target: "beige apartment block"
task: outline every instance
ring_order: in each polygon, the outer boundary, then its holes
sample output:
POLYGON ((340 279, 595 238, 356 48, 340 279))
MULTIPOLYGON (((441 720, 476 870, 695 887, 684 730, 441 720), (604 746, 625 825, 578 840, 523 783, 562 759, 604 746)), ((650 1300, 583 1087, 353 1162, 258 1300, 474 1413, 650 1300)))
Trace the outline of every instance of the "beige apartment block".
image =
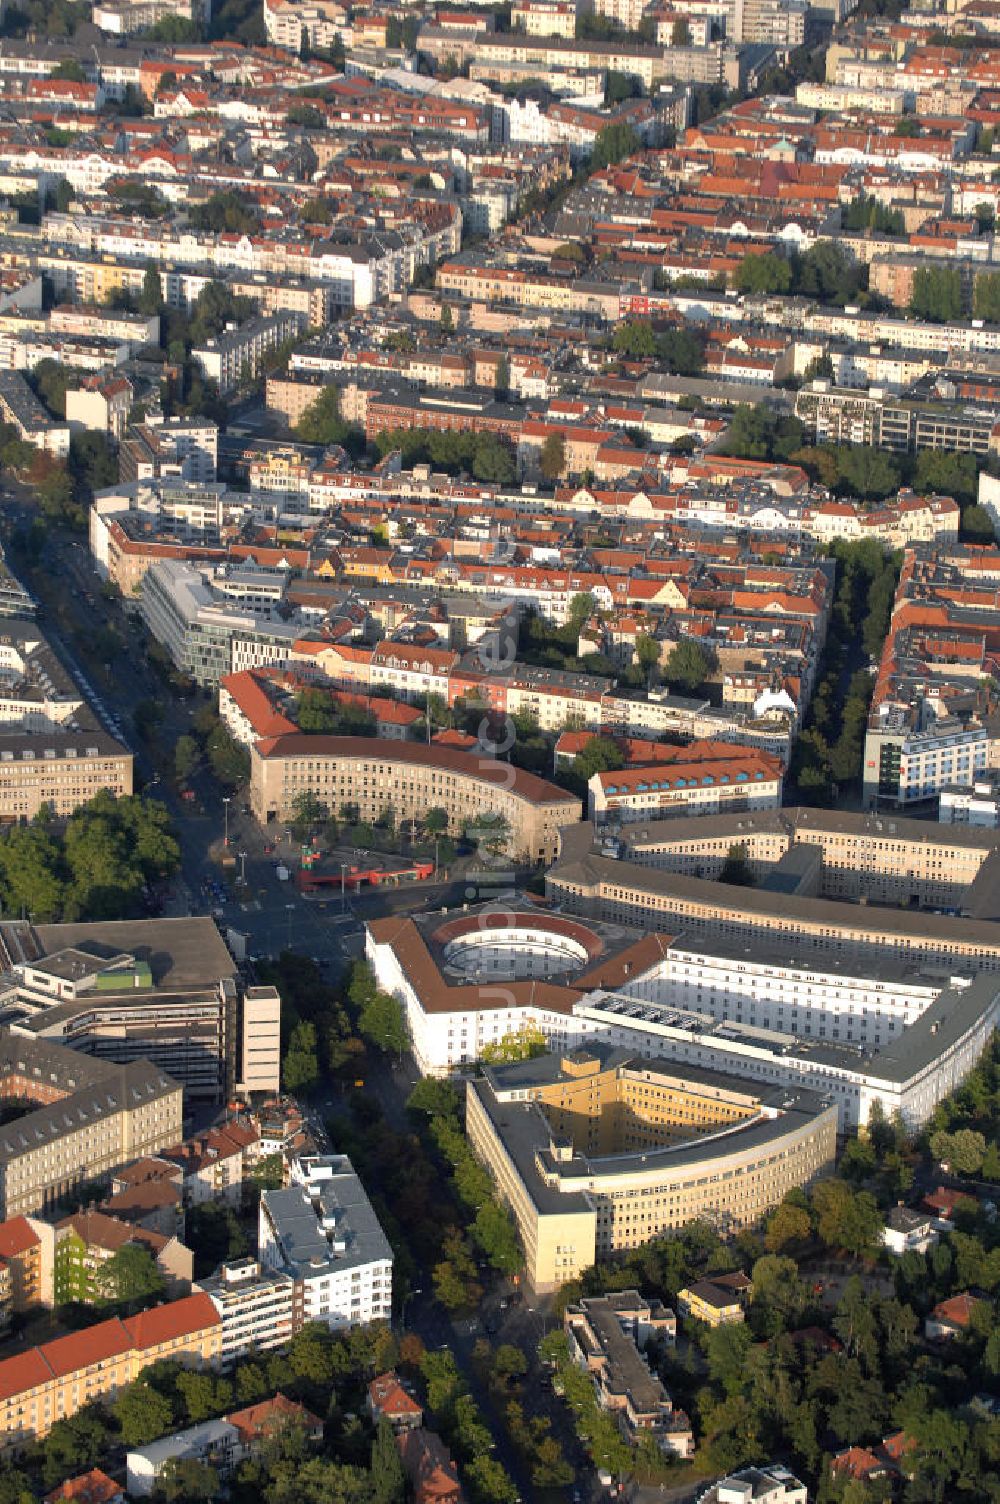
POLYGON ((579 799, 536 776, 489 757, 438 746, 364 738, 292 734, 260 741, 251 750, 250 800, 254 814, 261 823, 292 818, 297 795, 311 792, 336 816, 345 804, 357 806, 361 821, 374 822, 390 807, 397 823, 423 818, 431 808, 444 809, 453 834, 499 814, 508 822, 507 854, 528 861, 551 861, 556 854, 559 827, 579 821, 582 809, 579 799))
POLYGON ((118 797, 133 793, 133 755, 103 730, 82 733, 54 728, 48 735, 10 733, 0 736, 0 821, 26 821, 34 818, 44 803, 58 816, 67 816, 105 789, 118 797))

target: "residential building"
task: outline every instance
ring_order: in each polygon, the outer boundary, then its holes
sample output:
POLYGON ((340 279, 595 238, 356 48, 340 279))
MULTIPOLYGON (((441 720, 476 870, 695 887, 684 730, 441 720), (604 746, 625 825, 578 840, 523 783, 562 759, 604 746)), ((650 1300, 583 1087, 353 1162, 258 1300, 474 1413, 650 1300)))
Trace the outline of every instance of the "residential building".
POLYGON ((917 1447, 916 1439, 902 1431, 886 1437, 879 1445, 869 1447, 854 1446, 837 1453, 830 1459, 830 1469, 835 1477, 878 1486, 879 1480, 888 1480, 890 1488, 894 1490, 901 1484, 907 1475, 905 1460, 907 1454, 917 1447))
MULTIPOLYGON (((698 882, 705 908, 717 893, 716 922, 690 943, 661 932, 674 926, 694 933, 688 917, 705 911, 681 906, 684 922, 659 920, 652 934, 623 929, 616 898, 600 918, 585 921, 565 913, 527 913, 488 903, 458 917, 376 920, 367 925, 366 953, 379 984, 403 1006, 415 1060, 423 1073, 446 1074, 482 1057, 486 1049, 526 1028, 540 1032, 555 1052, 599 1044, 748 1079, 769 1087, 805 1088, 835 1102, 842 1132, 865 1126, 873 1109, 920 1126, 959 1084, 987 1047, 1000 1013, 997 938, 992 923, 946 920, 969 945, 941 960, 890 944, 928 933, 918 914, 902 934, 890 929, 880 947, 873 931, 846 932, 838 954, 837 927, 865 908, 796 897, 786 884, 787 866, 769 888, 698 882), (826 915, 817 945, 801 919, 804 904, 813 924, 826 915), (774 923, 766 929, 745 921, 765 915, 774 923)), ((680 893, 695 881, 603 856, 610 870, 646 894, 680 893)), ((815 871, 815 857, 802 849, 808 873, 815 871)))
POLYGON ((698 1496, 697 1504, 808 1504, 807 1488, 782 1464, 774 1463, 743 1468, 714 1483, 698 1496))
POLYGON ((907 1252, 927 1253, 938 1241, 939 1235, 933 1215, 900 1205, 893 1208, 887 1213, 883 1239, 884 1246, 891 1252, 900 1256, 907 1252))
MULTIPOLYGON (((0 954, 5 963, 5 985, 1 992, 11 1029, 24 1040, 24 1048, 67 1045, 110 1063, 128 1064, 145 1058, 169 1073, 192 1097, 227 1101, 247 1082, 253 1091, 273 1092, 278 1086, 281 997, 273 987, 243 987, 235 963, 211 918, 203 916, 184 919, 159 919, 41 925, 8 921, 0 925, 0 954)), ((172 1138, 156 1144, 159 1149, 181 1141, 179 1127, 172 1138)))
POLYGON ((43 1504, 125 1504, 125 1496, 123 1488, 98 1467, 87 1472, 65 1480, 43 1497, 43 1504))
POLYGON ((56 1304, 75 1302, 90 1304, 117 1297, 115 1287, 108 1285, 107 1265, 123 1247, 143 1249, 153 1258, 171 1296, 189 1291, 193 1273, 193 1252, 175 1236, 168 1237, 133 1225, 101 1211, 89 1210, 69 1216, 56 1224, 53 1267, 54 1299, 56 1304))
POLYGON ((256 1259, 247 1257, 224 1263, 215 1275, 199 1282, 198 1287, 209 1295, 219 1313, 222 1324, 220 1360, 225 1366, 249 1350, 267 1351, 283 1347, 294 1333, 295 1282, 291 1275, 283 1270, 263 1267, 256 1259))
POLYGON ((994 829, 1000 826, 1000 782, 993 778, 975 780, 971 787, 959 785, 949 785, 941 789, 939 796, 939 823, 946 824, 979 826, 994 829))
POLYGON ((592 1378, 599 1405, 611 1414, 628 1442, 633 1445, 645 1435, 651 1435, 664 1452, 683 1458, 693 1456, 694 1438, 688 1415, 674 1406, 660 1379, 651 1371, 644 1354, 651 1337, 671 1343, 676 1339, 676 1320, 672 1311, 642 1299, 636 1289, 598 1297, 585 1298, 565 1308, 564 1325, 571 1359, 592 1378))
POLYGON ((297 313, 283 312, 252 320, 225 331, 192 350, 192 358, 207 378, 215 382, 222 393, 228 393, 245 382, 254 380, 262 373, 264 358, 305 326, 306 319, 297 313))
POLYGON ((55 1235, 51 1224, 29 1217, 17 1216, 0 1223, 0 1266, 5 1274, 4 1316, 8 1319, 15 1314, 22 1314, 36 1307, 53 1305, 55 1297, 53 1280, 55 1235))
POLYGON ((49 1041, 29 1040, 4 1029, 0 1035, 0 1077, 6 1094, 33 1105, 29 1112, 0 1131, 0 1207, 6 1219, 54 1206, 83 1181, 101 1178, 128 1160, 160 1150, 179 1134, 181 1120, 182 1085, 142 1058, 122 1067, 97 1060, 49 1041))
POLYGON ((390 1318, 393 1253, 347 1156, 314 1155, 297 1158, 291 1165, 292 1184, 286 1189, 264 1191, 260 1198, 258 1247, 262 1270, 289 1274, 294 1282, 293 1330, 314 1319, 336 1329, 390 1318))
POLYGON ((94 375, 83 379, 79 386, 69 387, 66 393, 66 419, 71 432, 80 429, 106 434, 116 445, 123 439, 134 394, 132 384, 123 376, 106 376, 94 375))
POLYGON ((443 1442, 438 1435, 421 1426, 398 1433, 396 1440, 404 1470, 415 1504, 465 1504, 465 1495, 461 1487, 456 1466, 443 1442))
POLYGON ((149 565, 142 574, 138 595, 139 610, 152 635, 163 645, 178 668, 202 685, 213 686, 229 674, 269 664, 285 665, 302 633, 301 625, 281 619, 278 610, 287 582, 285 572, 229 568, 215 572, 178 561, 166 560, 149 565))
POLYGON ((372 1379, 369 1384, 366 1404, 369 1412, 376 1422, 385 1418, 396 1434, 422 1425, 423 1411, 400 1381, 394 1372, 387 1372, 372 1379))
POLYGON ((213 1363, 218 1359, 221 1322, 208 1296, 195 1294, 127 1318, 114 1318, 0 1361, 0 1449, 22 1448, 33 1440, 44 1438, 58 1420, 74 1415, 86 1403, 111 1401, 151 1363, 174 1360, 196 1368, 213 1363))
POLYGON ((58 423, 53 420, 21 374, 15 371, 0 371, 0 419, 14 426, 20 439, 60 459, 65 459, 69 454, 70 432, 68 423, 58 423))
POLYGON ((976 1308, 983 1304, 983 1299, 966 1292, 951 1297, 937 1304, 925 1319, 924 1334, 927 1340, 942 1342, 953 1340, 968 1330, 976 1308))
POLYGON ((258 1453, 263 1445, 279 1436, 285 1426, 301 1428, 308 1442, 316 1442, 322 1439, 322 1421, 304 1406, 278 1393, 272 1398, 222 1417, 174 1433, 146 1446, 128 1451, 126 1460, 128 1493, 133 1499, 152 1496, 168 1464, 189 1460, 203 1463, 214 1468, 223 1482, 229 1480, 240 1464, 258 1453))
POLYGON ((739 1324, 745 1320, 745 1311, 751 1283, 743 1273, 707 1277, 679 1291, 677 1301, 680 1315, 700 1321, 713 1328, 729 1324, 739 1324))
POLYGON ((780 762, 767 754, 718 742, 714 747, 714 758, 685 759, 682 748, 671 754, 664 753, 661 761, 643 766, 593 774, 588 783, 589 817, 601 826, 669 817, 674 812, 681 815, 714 814, 739 810, 749 811, 781 808, 783 769, 780 762))

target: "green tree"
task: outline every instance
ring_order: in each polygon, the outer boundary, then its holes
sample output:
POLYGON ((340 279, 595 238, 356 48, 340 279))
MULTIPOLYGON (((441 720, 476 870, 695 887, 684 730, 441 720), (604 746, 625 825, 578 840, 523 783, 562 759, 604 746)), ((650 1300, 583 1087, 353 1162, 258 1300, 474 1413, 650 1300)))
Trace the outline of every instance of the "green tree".
POLYGON ((127 1448, 143 1447, 158 1439, 172 1429, 175 1423, 172 1405, 168 1397, 141 1379, 125 1389, 115 1402, 113 1408, 118 1425, 122 1444, 127 1448))
POLYGON ((163 1500, 167 1504, 209 1504, 220 1496, 220 1476, 214 1467, 193 1457, 175 1457, 169 1459, 158 1476, 154 1497, 163 1500))
POLYGON ((866 1191, 855 1192, 841 1179, 830 1179, 819 1182, 812 1190, 812 1200, 817 1219, 817 1231, 821 1240, 829 1246, 842 1249, 856 1256, 866 1253, 881 1242, 883 1223, 875 1198, 866 1191))
POLYGON ((636 75, 609 68, 606 77, 604 100, 606 106, 611 107, 633 98, 641 96, 644 92, 642 82, 636 75))
POLYGON ((307 688, 298 694, 295 716, 300 729, 304 732, 326 734, 333 732, 337 724, 337 717, 329 693, 319 689, 307 688))
POLYGON ((384 1416, 379 1422, 372 1445, 370 1467, 371 1498, 374 1504, 402 1504, 405 1494, 405 1477, 393 1430, 384 1416))
POLYGON ((978 475, 976 459, 972 454, 962 454, 926 448, 917 454, 912 486, 920 493, 949 496, 960 502, 971 501, 977 495, 978 475))
POLYGON ((614 122, 603 127, 596 137, 591 157, 591 165, 596 171, 618 163, 635 154, 640 148, 640 140, 634 128, 626 122, 614 122))
POLYGON ((671 374, 694 376, 700 374, 704 367, 704 344, 702 339, 694 330, 687 328, 667 329, 656 337, 656 356, 658 365, 671 374))
POLYGON ((546 1052, 547 1048, 547 1040, 543 1030, 533 1024, 524 1024, 506 1033, 498 1039, 483 1046, 480 1058, 486 1064, 510 1063, 534 1058, 546 1052))
POLYGON ((327 816, 327 807, 312 790, 299 790, 293 797, 291 803, 291 824, 297 839, 304 840, 312 828, 322 822, 327 816))
POLYGON ((945 267, 920 267, 914 274, 909 308, 916 316, 932 322, 953 322, 961 319, 964 313, 961 274, 957 268, 945 267))
POLYGON ((250 756, 248 750, 235 740, 221 722, 212 732, 206 742, 206 752, 213 775, 218 783, 228 788, 235 788, 248 781, 250 774, 250 756))
POLYGON ((480 433, 476 438, 471 468, 474 478, 481 481, 505 485, 514 481, 516 474, 516 467, 513 452, 510 445, 492 433, 480 433))
POLYGON ((4 912, 17 914, 24 912, 37 922, 50 921, 61 917, 66 897, 66 887, 61 871, 61 854, 59 846, 40 821, 29 826, 15 826, 9 829, 0 841, 0 889, 4 912))
POLYGON ((946 1163, 959 1174, 974 1175, 981 1169, 986 1149, 986 1140, 982 1133, 962 1127, 953 1133, 937 1132, 931 1135, 929 1145, 933 1157, 942 1163, 946 1163))
POLYGON ((149 315, 157 315, 161 313, 165 306, 162 294, 161 276, 157 265, 150 263, 145 270, 142 288, 139 299, 139 308, 142 313, 149 315))
POLYGON ((806 1243, 810 1238, 812 1229, 810 1216, 806 1208, 788 1201, 783 1201, 768 1218, 765 1234, 765 1246, 769 1253, 780 1253, 786 1248, 806 1243))
POLYGON ((180 781, 185 782, 193 773, 200 761, 200 749, 195 739, 186 734, 179 737, 175 745, 174 756, 174 766, 176 775, 180 781))
POLYGON ((624 767, 625 758, 618 746, 610 737, 594 735, 575 757, 573 763, 573 772, 581 785, 585 785, 596 772, 615 771, 624 767))
POLYGON ((189 220, 193 229, 212 233, 227 232, 248 233, 257 227, 257 213, 250 200, 233 189, 214 193, 202 204, 192 206, 189 210, 189 220))
POLYGON ((686 48, 692 46, 692 37, 690 25, 685 17, 679 17, 673 22, 671 37, 673 47, 686 48))
POLYGON ((50 77, 59 80, 65 80, 77 83, 87 83, 86 73, 81 63, 76 58, 64 58, 51 70, 50 77))
POLYGON ((788 293, 792 284, 792 270, 787 260, 776 252, 767 252, 760 254, 747 254, 740 263, 735 276, 735 286, 741 293, 754 294, 788 293))
POLYGON ((867 283, 865 270, 842 245, 830 239, 818 242, 792 261, 792 292, 840 306, 863 298, 867 283))
POLYGON ((123 1245, 98 1267, 95 1284, 99 1303, 130 1306, 151 1305, 164 1294, 165 1279, 150 1250, 135 1241, 123 1245))
POLYGON ((42 1443, 42 1475, 45 1486, 50 1487, 70 1475, 91 1467, 104 1456, 108 1443, 108 1427, 101 1411, 94 1404, 88 1404, 70 1417, 56 1420, 42 1443))
POLYGON ((470 1230, 473 1240, 485 1255, 492 1267, 507 1275, 512 1275, 522 1268, 524 1260, 512 1219, 505 1209, 492 1198, 478 1208, 470 1230))
POLYGON ((331 382, 325 386, 313 402, 307 407, 294 427, 295 436, 303 442, 326 446, 340 444, 351 434, 351 427, 340 415, 340 388, 331 382))
POLYGON ((294 1095, 311 1090, 319 1078, 319 1064, 317 1056, 317 1035, 315 1025, 308 1020, 299 1020, 292 1029, 286 1053, 282 1065, 282 1082, 285 1090, 294 1095))
POLYGON ((651 323, 647 320, 630 319, 618 325, 612 337, 612 349, 633 359, 652 358, 656 352, 656 341, 651 323))
POLYGON ((401 1056, 409 1046, 409 1038, 402 1006, 391 994, 379 991, 363 1006, 358 1018, 358 1030, 366 1040, 384 1052, 401 1056))
POLYGON ((740 405, 735 408, 726 440, 726 452, 740 458, 755 459, 768 459, 775 426, 773 415, 761 406, 740 405))
POLYGON ((841 486, 861 497, 880 499, 898 490, 900 479, 899 467, 888 454, 870 445, 841 446, 838 452, 838 469, 841 486))
POLYGON ((715 668, 717 660, 711 648, 694 639, 686 638, 676 644, 666 659, 663 669, 664 678, 670 686, 686 693, 691 693, 704 684, 715 668))
POLYGON ((794 1259, 782 1255, 766 1254, 756 1261, 752 1269, 753 1292, 752 1306, 756 1329, 764 1336, 772 1336, 785 1329, 794 1328, 798 1323, 808 1303, 808 1292, 798 1273, 798 1269, 794 1259))
POLYGON ((566 466, 566 449, 564 436, 560 433, 552 433, 546 437, 541 449, 539 461, 540 471, 544 479, 553 484, 563 476, 566 466))

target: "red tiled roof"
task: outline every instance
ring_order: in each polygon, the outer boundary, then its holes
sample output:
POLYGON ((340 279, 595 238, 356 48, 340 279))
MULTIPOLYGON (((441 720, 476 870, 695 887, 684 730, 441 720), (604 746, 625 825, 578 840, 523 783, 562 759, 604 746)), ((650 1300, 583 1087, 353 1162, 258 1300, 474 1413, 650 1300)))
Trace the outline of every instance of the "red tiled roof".
POLYGON ((46 1383, 52 1378, 52 1371, 40 1348, 32 1348, 25 1352, 4 1360, 0 1360, 0 1400, 5 1400, 26 1392, 46 1383))
POLYGON ((122 1323, 134 1345, 140 1349, 148 1349, 218 1325, 221 1319, 213 1303, 207 1294, 200 1292, 153 1308, 127 1319, 122 1323))
POLYGON ((300 1421, 310 1430, 323 1427, 321 1420, 303 1405, 288 1398, 280 1392, 273 1397, 227 1415, 226 1420, 238 1430, 244 1443, 270 1434, 281 1425, 291 1421, 300 1421))
POLYGON ((405 1390, 393 1371, 378 1376, 370 1382, 368 1392, 372 1410, 387 1417, 418 1417, 422 1415, 422 1409, 405 1390))
POLYGON ((94 1468, 88 1472, 65 1480, 44 1496, 44 1504, 60 1504, 60 1501, 75 1501, 75 1504, 108 1504, 123 1497, 123 1488, 99 1468, 94 1468))
POLYGON ((0 1257, 11 1258, 24 1253, 40 1244, 40 1238, 34 1231, 25 1217, 15 1217, 0 1224, 0 1257))
POLYGON ((79 1369, 89 1367, 129 1352, 133 1344, 125 1326, 119 1318, 113 1318, 86 1329, 61 1337, 43 1345, 41 1351, 52 1373, 57 1376, 66 1376, 79 1369))

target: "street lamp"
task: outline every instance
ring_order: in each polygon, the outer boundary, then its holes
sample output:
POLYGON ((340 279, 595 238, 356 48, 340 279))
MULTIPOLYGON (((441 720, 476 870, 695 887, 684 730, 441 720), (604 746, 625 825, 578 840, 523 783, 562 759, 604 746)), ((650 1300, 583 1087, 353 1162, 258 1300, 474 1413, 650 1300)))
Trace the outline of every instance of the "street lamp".
POLYGON ((224 848, 228 849, 229 844, 228 829, 228 810, 231 800, 231 796, 223 796, 222 800, 224 808, 224 848))
POLYGON ((345 889, 346 863, 340 863, 341 877, 341 914, 343 915, 345 911, 345 889))
POLYGON ((240 882, 241 886, 245 886, 245 863, 247 852, 245 851, 239 851, 239 858, 241 866, 240 877, 240 882))

